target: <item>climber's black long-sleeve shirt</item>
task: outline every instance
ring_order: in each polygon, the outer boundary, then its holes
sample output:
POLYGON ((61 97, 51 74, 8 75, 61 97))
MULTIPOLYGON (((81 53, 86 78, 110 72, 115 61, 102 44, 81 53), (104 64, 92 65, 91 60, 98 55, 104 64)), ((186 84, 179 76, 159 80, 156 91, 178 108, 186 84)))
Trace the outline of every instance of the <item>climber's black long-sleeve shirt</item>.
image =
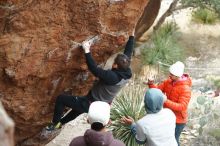
MULTIPOLYGON (((115 69, 105 70, 97 66, 97 65, 91 55, 91 53, 87 53, 85 54, 87 65, 89 69, 92 73, 93 75, 97 77, 101 80, 103 80, 106 84, 111 85, 117 84, 117 83, 121 81, 121 79, 128 79, 132 77, 131 69, 129 68, 125 70, 119 69, 115 69)), ((124 54, 131 58, 132 53, 134 46, 134 36, 130 36, 125 47, 124 54)))

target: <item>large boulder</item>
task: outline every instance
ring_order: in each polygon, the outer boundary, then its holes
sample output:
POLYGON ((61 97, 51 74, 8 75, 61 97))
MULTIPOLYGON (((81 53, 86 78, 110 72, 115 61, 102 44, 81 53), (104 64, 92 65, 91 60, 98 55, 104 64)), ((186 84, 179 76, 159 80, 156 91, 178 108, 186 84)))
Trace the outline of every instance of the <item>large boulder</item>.
POLYGON ((149 18, 149 14, 144 17, 143 12, 151 13, 151 11, 146 11, 149 1, 157 3, 158 7, 152 10, 153 14, 149 22, 145 20, 145 24, 148 28, 153 22, 159 9, 160 1, 150 0, 62 0, 40 0, 0 0, 0 95, 3 103, 8 113, 16 123, 15 140, 19 143, 36 135, 52 118, 55 97, 62 92, 67 92, 79 95, 85 95, 91 86, 94 78, 88 70, 86 65, 83 51, 78 46, 83 40, 98 34, 99 40, 92 48, 92 53, 97 63, 101 65, 113 54, 117 52, 122 48, 136 24, 140 22, 139 19, 149 18))

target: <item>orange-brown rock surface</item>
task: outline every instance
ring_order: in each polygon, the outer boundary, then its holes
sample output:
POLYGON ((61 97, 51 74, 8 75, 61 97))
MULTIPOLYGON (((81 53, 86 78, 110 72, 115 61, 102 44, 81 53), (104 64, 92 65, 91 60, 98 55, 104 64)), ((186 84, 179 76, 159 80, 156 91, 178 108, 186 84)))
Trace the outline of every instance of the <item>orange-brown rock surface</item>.
MULTIPOLYGON (((92 83, 93 77, 88 71, 85 62, 83 51, 76 45, 91 36, 96 35, 101 39, 92 48, 92 53, 98 64, 102 64, 106 61, 108 57, 117 52, 124 44, 133 28, 140 18, 144 11, 150 0, 0 0, 0 98, 8 113, 12 117, 16 124, 16 130, 15 132, 16 144, 37 134, 50 120, 52 116, 55 97, 62 92, 69 91, 74 94, 82 95, 86 94, 92 83)), ((159 7, 152 11, 154 14, 146 25, 150 26, 155 18, 159 7)))

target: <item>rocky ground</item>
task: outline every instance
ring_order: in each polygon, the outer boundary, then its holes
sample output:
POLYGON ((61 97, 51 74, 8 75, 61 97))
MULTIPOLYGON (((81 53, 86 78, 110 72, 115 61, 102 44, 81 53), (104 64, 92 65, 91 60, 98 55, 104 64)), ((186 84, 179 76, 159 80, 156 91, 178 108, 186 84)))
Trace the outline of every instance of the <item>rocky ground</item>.
MULTIPOLYGON (((220 145, 220 134, 216 130, 220 129, 219 119, 220 96, 213 98, 213 92, 215 88, 208 78, 211 76, 220 76, 220 41, 220 24, 210 25, 205 25, 193 23, 191 20, 190 10, 183 10, 176 13, 167 20, 174 19, 179 26, 182 33, 180 41, 185 48, 188 56, 185 62, 186 64, 186 71, 192 76, 193 80, 193 92, 192 97, 189 108, 189 113, 190 115, 188 124, 181 136, 181 142, 183 146, 215 146, 220 145), (203 104, 198 104, 198 100, 203 99, 202 97, 206 98, 203 104)), ((89 126, 86 122, 86 113, 73 121, 67 124, 62 132, 54 140, 50 142, 47 146, 68 146, 72 138, 83 134, 84 132, 89 126)), ((168 3, 168 1, 164 1, 168 3)))
POLYGON ((72 121, 65 125, 64 129, 61 132, 57 137, 48 144, 46 145, 49 146, 68 146, 71 141, 74 137, 83 135, 85 131, 85 130, 90 128, 89 125, 86 120, 86 114, 82 114, 82 115, 78 117, 78 118, 73 121, 72 121))

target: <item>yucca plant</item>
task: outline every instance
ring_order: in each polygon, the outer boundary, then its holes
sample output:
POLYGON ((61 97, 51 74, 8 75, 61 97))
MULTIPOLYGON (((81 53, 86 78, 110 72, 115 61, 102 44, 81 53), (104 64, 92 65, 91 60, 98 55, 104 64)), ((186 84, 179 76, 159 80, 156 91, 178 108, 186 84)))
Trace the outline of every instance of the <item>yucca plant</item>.
POLYGON ((176 23, 172 22, 171 23, 167 23, 154 33, 151 39, 152 43, 151 47, 145 48, 142 50, 141 59, 142 57, 142 62, 143 64, 152 65, 152 66, 156 64, 158 62, 162 62, 167 64, 171 64, 178 60, 182 60, 184 56, 182 48, 180 46, 177 41, 178 35, 179 34, 177 30, 178 30, 176 23))
POLYGON ((138 146, 138 145, 135 141, 135 139, 133 135, 131 133, 129 126, 121 123, 120 119, 124 116, 129 116, 133 118, 136 121, 143 117, 146 113, 145 114, 144 104, 143 99, 144 101, 144 93, 145 89, 144 86, 132 81, 129 85, 121 91, 119 96, 115 99, 112 105, 111 112, 111 117, 112 123, 110 127, 110 128, 113 132, 113 135, 117 138, 121 140, 128 146, 138 146))

